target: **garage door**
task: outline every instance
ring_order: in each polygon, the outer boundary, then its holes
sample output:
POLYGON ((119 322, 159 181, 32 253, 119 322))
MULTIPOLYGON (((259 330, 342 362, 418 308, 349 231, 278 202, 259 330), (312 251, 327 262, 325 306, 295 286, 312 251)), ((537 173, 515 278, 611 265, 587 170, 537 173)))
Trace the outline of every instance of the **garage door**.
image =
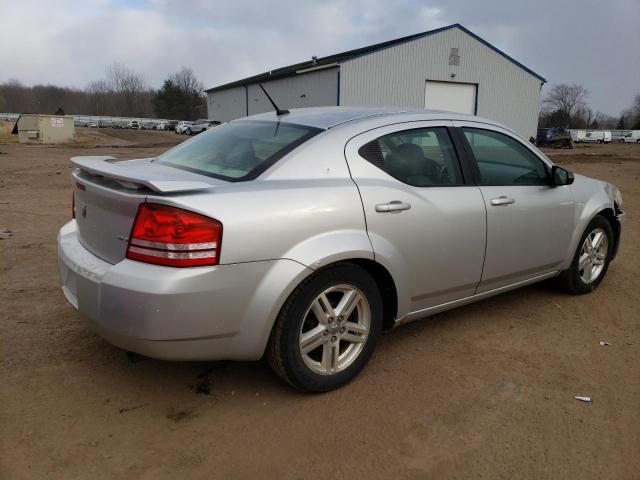
POLYGON ((469 114, 476 114, 476 94, 477 86, 474 84, 451 82, 427 81, 425 91, 425 108, 430 109, 444 110, 453 112, 469 114))

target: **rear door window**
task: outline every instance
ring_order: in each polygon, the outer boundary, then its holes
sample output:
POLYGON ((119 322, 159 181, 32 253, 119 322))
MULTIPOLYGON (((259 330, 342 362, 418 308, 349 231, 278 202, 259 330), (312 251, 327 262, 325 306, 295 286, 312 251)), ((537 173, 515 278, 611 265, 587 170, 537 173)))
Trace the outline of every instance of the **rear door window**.
POLYGON ((295 148, 322 131, 313 127, 269 121, 240 121, 228 123, 206 131, 193 139, 170 150, 156 159, 159 163, 229 181, 240 181, 253 179, 295 148))
POLYGON ((420 187, 456 185, 464 184, 455 150, 446 128, 442 127, 434 127, 399 131, 378 138, 366 144, 359 149, 359 155, 398 180, 409 185, 420 187))

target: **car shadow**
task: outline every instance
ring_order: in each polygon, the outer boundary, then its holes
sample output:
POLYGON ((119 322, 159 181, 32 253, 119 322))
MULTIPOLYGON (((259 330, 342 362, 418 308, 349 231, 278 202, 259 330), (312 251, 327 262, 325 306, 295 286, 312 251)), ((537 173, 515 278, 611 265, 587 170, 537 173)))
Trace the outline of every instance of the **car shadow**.
MULTIPOLYGON (((307 395, 290 387, 270 370, 265 360, 253 362, 230 361, 186 362, 163 361, 125 352, 100 339, 99 349, 104 356, 100 362, 103 366, 110 361, 116 364, 113 368, 121 373, 120 381, 149 384, 155 389, 160 388, 180 391, 197 397, 222 399, 228 396, 241 395, 265 395, 271 397, 298 398, 307 395)), ((381 359, 398 351, 400 345, 412 338, 419 337, 421 342, 429 342, 429 338, 448 330, 458 335, 460 329, 465 330, 467 322, 473 322, 472 329, 476 330, 486 324, 488 328, 501 328, 495 322, 505 322, 486 312, 508 312, 521 305, 524 298, 530 303, 542 305, 546 302, 560 302, 565 295, 554 288, 547 282, 543 282, 505 293, 491 298, 415 321, 385 332, 378 345, 374 358, 381 359)), ((375 375, 372 365, 367 370, 369 375, 375 375)))

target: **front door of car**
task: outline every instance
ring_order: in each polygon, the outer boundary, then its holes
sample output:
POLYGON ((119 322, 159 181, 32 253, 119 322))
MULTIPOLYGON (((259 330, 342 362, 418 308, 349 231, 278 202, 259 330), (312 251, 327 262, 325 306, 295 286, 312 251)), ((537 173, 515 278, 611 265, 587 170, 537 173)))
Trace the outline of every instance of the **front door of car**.
POLYGON ((474 167, 477 182, 483 194, 487 212, 487 247, 482 278, 477 293, 488 291, 555 271, 567 257, 575 222, 575 205, 570 185, 551 187, 549 179, 550 167, 527 142, 522 141, 508 131, 501 128, 474 122, 454 122, 474 167))
POLYGON ((356 136, 347 143, 345 152, 351 174, 361 195, 368 232, 377 261, 387 267, 396 281, 399 316, 472 295, 481 277, 485 245, 486 225, 485 207, 479 187, 465 184, 455 148, 447 127, 451 122, 412 122, 378 128, 356 136))

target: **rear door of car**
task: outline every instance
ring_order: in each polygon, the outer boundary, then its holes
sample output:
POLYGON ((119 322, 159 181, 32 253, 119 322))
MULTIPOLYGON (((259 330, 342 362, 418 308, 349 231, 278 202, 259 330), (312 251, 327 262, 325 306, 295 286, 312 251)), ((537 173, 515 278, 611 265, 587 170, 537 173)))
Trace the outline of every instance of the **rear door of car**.
POLYGON ((525 141, 508 131, 496 126, 475 122, 455 122, 455 134, 463 144, 470 163, 475 167, 474 174, 485 201, 487 214, 487 245, 482 280, 476 293, 481 293, 555 271, 567 257, 570 241, 575 225, 575 204, 570 186, 551 187, 548 176, 551 166, 525 141))
POLYGON ((449 130, 450 122, 425 121, 397 124, 371 130, 355 137, 347 143, 345 152, 351 174, 358 187, 362 199, 367 228, 376 259, 390 270, 397 283, 399 299, 399 314, 413 312, 473 295, 481 276, 485 246, 486 224, 485 206, 479 188, 466 182, 449 130))

